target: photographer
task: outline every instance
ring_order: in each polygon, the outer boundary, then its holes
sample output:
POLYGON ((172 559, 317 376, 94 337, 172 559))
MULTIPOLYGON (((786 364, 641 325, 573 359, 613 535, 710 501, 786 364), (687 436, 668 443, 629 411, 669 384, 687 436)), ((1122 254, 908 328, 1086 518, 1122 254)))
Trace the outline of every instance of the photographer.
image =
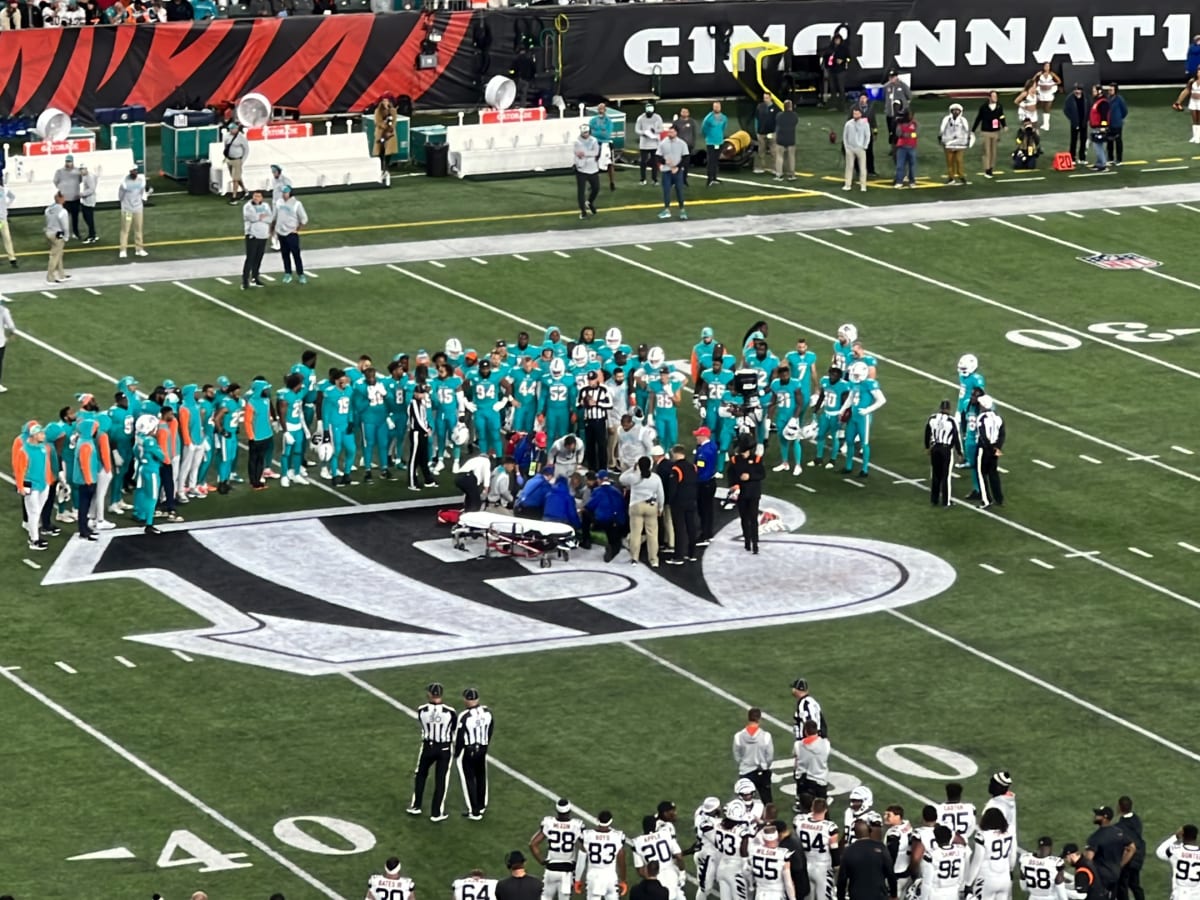
POLYGON ((736 492, 736 503, 742 526, 742 533, 745 549, 757 555, 759 551, 758 537, 759 509, 765 472, 761 454, 757 450, 752 435, 746 434, 739 438, 738 448, 729 465, 729 476, 732 492, 736 492))
POLYGON ((821 101, 819 105, 823 107, 832 99, 837 107, 844 102, 846 93, 845 86, 845 78, 850 60, 849 48, 844 37, 849 33, 848 26, 842 24, 836 29, 829 44, 821 51, 820 60, 822 75, 822 84, 821 101))

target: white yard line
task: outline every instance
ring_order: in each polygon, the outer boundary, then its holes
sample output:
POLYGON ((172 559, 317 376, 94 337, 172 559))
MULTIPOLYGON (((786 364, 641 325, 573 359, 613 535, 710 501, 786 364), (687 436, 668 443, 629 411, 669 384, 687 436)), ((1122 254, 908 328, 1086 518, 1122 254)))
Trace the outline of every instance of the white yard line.
POLYGON ((214 808, 203 801, 123 746, 5 668, 0 667, 0 676, 117 755, 203 814, 219 824, 330 900, 345 900, 345 898, 311 874, 214 808))
POLYGON ((774 238, 767 235, 760 234, 756 234, 755 237, 766 242, 774 242, 774 238))
POLYGON ((396 265, 388 264, 388 268, 414 280, 496 314, 532 328, 541 329, 542 325, 527 319, 516 316, 501 308, 463 293, 396 265))
POLYGON ((71 675, 78 674, 77 670, 65 662, 61 661, 57 661, 53 664, 64 672, 71 675))
POLYGON ((979 567, 987 571, 997 575, 1003 575, 1003 570, 989 564, 984 563, 980 563, 979 567))
POLYGON ((1185 455, 1194 455, 1194 452, 1192 450, 1176 445, 1172 445, 1171 449, 1175 450, 1175 451, 1185 455))
POLYGON ((445 264, 437 260, 429 259, 431 260, 426 261, 431 265, 437 268, 442 269, 446 268, 445 264))
POLYGON ((1153 554, 1143 550, 1140 548, 1131 546, 1127 549, 1132 553, 1141 557, 1149 559, 1153 558, 1153 554))
POLYGON ((843 482, 844 482, 856 487, 857 488, 862 488, 865 486, 862 482, 849 477, 842 478, 843 482))
POLYGON ((1020 668, 965 643, 897 610, 885 610, 888 614, 991 664, 1128 730, 1144 737, 1195 762, 1200 762, 1200 755, 1102 707, 1081 698, 1077 692, 1065 690, 1020 668))
POLYGON ((1030 562, 1044 569, 1051 570, 1055 568, 1052 564, 1050 564, 1037 558, 1030 558, 1030 562))
POLYGON ((1085 217, 1079 213, 1069 210, 1065 212, 1069 217, 1081 219, 1085 217))
MULTIPOLYGON (((1101 465, 1102 461, 1091 456, 1083 454, 1079 454, 1079 458, 1084 461, 1096 465, 1101 465)), ((1143 457, 1148 459, 1150 457, 1143 457)))
POLYGON ((912 225, 920 230, 927 231, 931 230, 930 226, 917 222, 912 223, 912 225))
POLYGON ((1046 469, 1055 469, 1056 467, 1052 464, 1039 459, 1033 459, 1032 461, 1033 463, 1046 469))
POLYGON ((136 292, 145 292, 145 289, 138 284, 130 284, 129 287, 136 292))
MULTIPOLYGON (((744 711, 753 704, 727 691, 710 681, 633 641, 623 641, 622 645, 654 661, 665 668, 689 680, 744 711)), ((924 804, 930 804, 934 802, 929 798, 868 765, 835 749, 831 751, 830 756, 857 769, 875 780, 924 804)), ((790 735, 792 731, 791 725, 763 710, 763 719, 790 735)))
POLYGON ((1182 548, 1190 551, 1196 553, 1200 553, 1200 548, 1187 542, 1179 541, 1177 545, 1182 548))
POLYGON ((232 286, 233 282, 226 278, 217 276, 215 280, 224 285, 228 286, 232 286))
POLYGON ((125 657, 117 654, 113 659, 126 668, 137 668, 136 664, 125 657))
MULTIPOLYGON (((835 337, 786 317, 722 293, 603 248, 597 248, 596 252, 705 295, 765 318, 771 319, 832 342, 835 337)), ((1005 401, 1006 410, 1126 456, 1139 455, 1137 452, 1062 423, 1023 409, 1005 401)), ((954 389, 958 388, 958 383, 876 353, 879 360, 902 370, 954 389)), ((1200 484, 1200 475, 1180 469, 1158 460, 1151 460, 1148 464, 1200 484)), ((880 262, 872 258, 822 240, 815 239, 821 244, 872 263, 880 262)), ((881 263, 890 268, 891 264, 881 263)))

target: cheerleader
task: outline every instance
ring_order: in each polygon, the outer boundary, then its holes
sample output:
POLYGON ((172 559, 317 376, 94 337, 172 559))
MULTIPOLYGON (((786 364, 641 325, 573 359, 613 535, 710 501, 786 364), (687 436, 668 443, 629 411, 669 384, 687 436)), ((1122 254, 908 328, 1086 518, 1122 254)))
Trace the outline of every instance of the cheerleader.
POLYGON ((1018 114, 1018 126, 1023 126, 1025 122, 1032 122, 1035 129, 1039 127, 1037 94, 1036 85, 1036 79, 1030 79, 1026 84, 1023 90, 1016 97, 1016 103, 1018 114))
POLYGON ((1187 100, 1187 108, 1191 115, 1192 127, 1192 136, 1188 143, 1200 143, 1200 69, 1197 69, 1195 75, 1190 79, 1173 104, 1173 108, 1180 111, 1184 109, 1183 102, 1187 100))
POLYGON ((1031 80, 1035 86, 1036 96, 1036 107, 1041 113, 1041 130, 1049 131, 1055 95, 1062 84, 1061 78, 1051 69, 1051 62, 1047 61, 1042 64, 1042 68, 1031 80))

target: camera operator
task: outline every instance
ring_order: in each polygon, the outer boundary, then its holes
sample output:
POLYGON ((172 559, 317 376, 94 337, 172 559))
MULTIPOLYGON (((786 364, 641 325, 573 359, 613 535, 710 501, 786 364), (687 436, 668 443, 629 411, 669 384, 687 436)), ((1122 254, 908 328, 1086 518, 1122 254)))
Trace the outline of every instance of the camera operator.
POLYGON ((751 434, 744 434, 739 439, 737 452, 730 462, 729 475, 731 490, 737 493, 736 503, 741 522, 745 549, 757 555, 759 551, 758 537, 759 517, 759 508, 765 471, 761 455, 756 448, 755 440, 751 434))

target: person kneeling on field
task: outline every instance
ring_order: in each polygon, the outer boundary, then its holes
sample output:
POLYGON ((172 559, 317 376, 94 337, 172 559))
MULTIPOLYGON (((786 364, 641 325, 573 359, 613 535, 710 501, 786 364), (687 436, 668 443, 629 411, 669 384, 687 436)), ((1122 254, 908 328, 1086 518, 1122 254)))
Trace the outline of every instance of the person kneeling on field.
POLYGON ((1040 145, 1040 137, 1032 122, 1026 122, 1018 133, 1016 148, 1012 153, 1013 169, 1036 169, 1037 161, 1042 152, 1040 145))

